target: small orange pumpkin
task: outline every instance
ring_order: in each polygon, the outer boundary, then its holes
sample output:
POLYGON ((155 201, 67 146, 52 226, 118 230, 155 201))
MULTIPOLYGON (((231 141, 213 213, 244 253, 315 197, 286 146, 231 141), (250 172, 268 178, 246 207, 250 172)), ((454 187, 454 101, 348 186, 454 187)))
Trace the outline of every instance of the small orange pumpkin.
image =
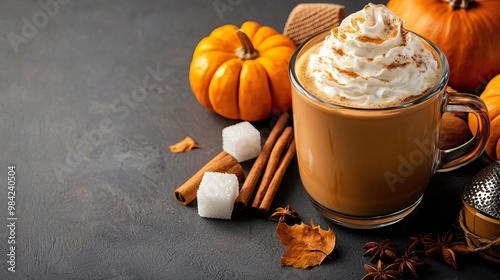
MULTIPOLYGON (((496 160, 500 159, 500 91, 500 74, 489 81, 485 89, 481 94, 480 97, 487 107, 490 120, 490 136, 485 151, 486 155, 492 160, 496 160)), ((471 132, 475 134, 477 130, 477 119, 473 117, 469 117, 469 125, 471 132)))
POLYGON ((249 121, 257 121, 265 119, 273 113, 283 112, 291 108, 291 86, 288 74, 288 66, 290 58, 296 47, 292 40, 268 26, 262 26, 255 22, 248 21, 243 24, 240 29, 234 25, 224 25, 213 30, 209 35, 200 41, 195 49, 190 67, 189 77, 191 88, 197 99, 204 107, 230 119, 237 119, 249 121))
MULTIPOLYGON (((467 120, 467 113, 451 112, 445 112, 442 116, 441 121, 441 125, 439 141, 439 149, 450 149, 459 146, 469 140, 472 135, 469 128, 467 120)), ((446 90, 449 94, 454 94, 458 92, 447 85, 446 90)))
POLYGON ((389 8, 405 21, 405 28, 420 34, 432 41, 442 50, 448 59, 450 67, 450 76, 449 85, 458 91, 479 94, 488 80, 500 73, 500 20, 499 16, 500 6, 500 1, 496 0, 391 0, 386 4, 389 8))
POLYGON ((467 116, 466 114, 451 112, 445 112, 442 117, 439 144, 439 149, 448 149, 456 147, 464 143, 469 140, 471 135, 467 121, 467 116))

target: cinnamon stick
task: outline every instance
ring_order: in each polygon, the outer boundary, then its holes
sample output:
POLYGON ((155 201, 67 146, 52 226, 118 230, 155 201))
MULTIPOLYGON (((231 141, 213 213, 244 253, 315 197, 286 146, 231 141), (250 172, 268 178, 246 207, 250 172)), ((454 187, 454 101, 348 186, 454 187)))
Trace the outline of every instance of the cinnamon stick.
POLYGON ((242 167, 238 161, 231 155, 224 151, 222 151, 206 164, 189 179, 183 184, 174 191, 175 198, 179 203, 183 205, 187 205, 193 201, 196 197, 198 188, 203 176, 205 172, 216 172, 229 173, 236 174, 240 183, 243 181, 245 176, 244 171, 242 167))
POLYGON ((252 203, 251 208, 257 211, 267 191, 270 183, 277 168, 281 161, 282 156, 285 149, 289 144, 293 136, 293 127, 286 127, 273 148, 268 161, 258 189, 256 193, 252 203))
POLYGON ((235 210, 241 211, 245 209, 253 194, 254 190, 263 171, 271 152, 274 145, 276 141, 281 134, 284 129, 287 122, 289 114, 285 111, 279 118, 270 133, 260 152, 255 161, 246 178, 240 191, 238 196, 235 201, 235 210))
POLYGON ((288 166, 293 158, 295 154, 295 140, 296 139, 292 138, 291 142, 276 171, 270 183, 267 191, 259 207, 259 212, 265 216, 270 210, 271 204, 278 189, 284 176, 288 166))

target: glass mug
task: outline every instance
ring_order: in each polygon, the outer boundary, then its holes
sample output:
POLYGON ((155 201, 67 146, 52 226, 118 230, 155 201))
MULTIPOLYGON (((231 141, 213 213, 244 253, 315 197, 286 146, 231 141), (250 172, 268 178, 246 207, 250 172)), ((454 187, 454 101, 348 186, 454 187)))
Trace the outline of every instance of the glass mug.
POLYGON ((439 64, 440 74, 434 87, 417 99, 394 107, 362 109, 333 104, 320 99, 305 89, 297 75, 297 60, 311 47, 322 42, 330 31, 314 35, 298 47, 291 58, 289 73, 292 85, 292 105, 297 157, 301 180, 316 209, 327 218, 336 223, 353 228, 375 228, 389 225, 398 222, 411 213, 417 208, 434 173, 456 169, 474 160, 483 152, 489 136, 489 119, 485 105, 477 96, 466 94, 448 94, 445 90, 449 76, 449 67, 446 57, 432 42, 420 36, 423 43, 433 54, 439 64), (478 119, 478 130, 474 137, 466 143, 458 147, 442 151, 438 146, 441 120, 443 112, 464 112, 478 119))

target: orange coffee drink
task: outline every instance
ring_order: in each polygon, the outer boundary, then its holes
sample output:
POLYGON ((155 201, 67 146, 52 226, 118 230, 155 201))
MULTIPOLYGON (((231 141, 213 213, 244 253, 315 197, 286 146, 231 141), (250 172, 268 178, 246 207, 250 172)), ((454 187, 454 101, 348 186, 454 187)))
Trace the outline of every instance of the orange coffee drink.
POLYGON ((489 135, 489 120, 485 106, 477 96, 465 94, 448 94, 445 90, 449 76, 449 67, 445 55, 432 42, 404 28, 401 20, 384 6, 368 4, 364 9, 344 19, 340 26, 312 37, 297 48, 290 61, 290 77, 292 84, 292 99, 297 156, 301 180, 315 207, 325 216, 336 223, 353 228, 374 228, 389 225, 399 221, 415 210, 421 201, 433 174, 458 168, 477 158, 483 151, 489 135), (441 119, 444 112, 465 112, 478 119, 479 125, 474 137, 462 146, 442 151, 438 147, 441 119))

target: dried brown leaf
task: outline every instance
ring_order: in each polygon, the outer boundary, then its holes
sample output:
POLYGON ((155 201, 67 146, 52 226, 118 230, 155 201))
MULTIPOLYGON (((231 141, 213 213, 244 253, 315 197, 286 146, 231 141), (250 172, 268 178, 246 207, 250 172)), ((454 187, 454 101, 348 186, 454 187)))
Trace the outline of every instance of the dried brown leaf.
POLYGON ((200 148, 200 147, 191 137, 187 136, 186 138, 179 142, 170 146, 169 147, 171 152, 174 153, 187 152, 195 148, 200 148))
POLYGON ((320 265, 327 256, 332 253, 335 246, 336 237, 332 229, 324 230, 314 224, 312 220, 310 221, 311 227, 303 223, 296 225, 290 226, 283 222, 278 222, 277 231, 281 243, 287 248, 287 252, 282 256, 281 261, 283 265, 306 269, 308 267, 320 265))

